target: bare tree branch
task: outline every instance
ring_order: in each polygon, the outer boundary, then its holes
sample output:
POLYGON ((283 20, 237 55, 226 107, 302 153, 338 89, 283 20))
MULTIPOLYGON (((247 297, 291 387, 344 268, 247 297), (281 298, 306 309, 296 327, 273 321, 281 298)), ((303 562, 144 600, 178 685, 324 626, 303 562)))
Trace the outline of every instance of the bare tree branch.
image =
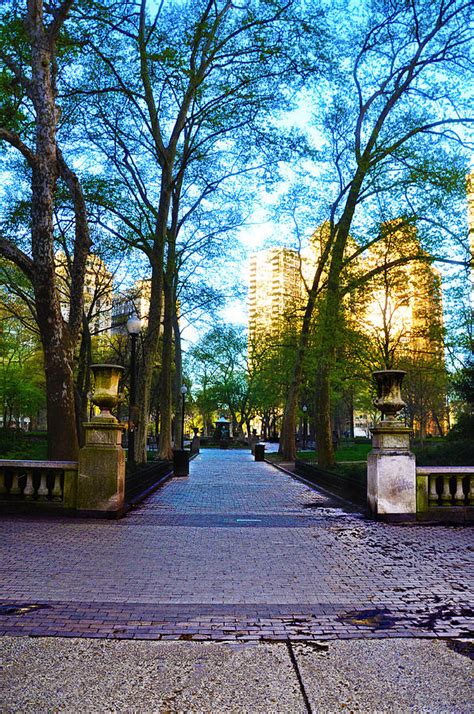
POLYGON ((8 142, 11 146, 15 147, 24 157, 28 162, 31 168, 35 168, 36 164, 36 158, 34 153, 27 146, 16 133, 7 129, 3 127, 0 127, 0 140, 4 140, 8 142))

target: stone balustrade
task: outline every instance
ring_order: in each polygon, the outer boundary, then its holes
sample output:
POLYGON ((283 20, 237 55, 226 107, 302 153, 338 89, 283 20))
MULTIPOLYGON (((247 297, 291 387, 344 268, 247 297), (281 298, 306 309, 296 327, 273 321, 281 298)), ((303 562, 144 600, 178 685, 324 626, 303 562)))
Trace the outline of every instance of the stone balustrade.
POLYGON ((439 515, 443 510, 450 513, 461 509, 465 511, 474 505, 473 487, 474 479, 474 466, 425 466, 416 468, 417 492, 417 512, 421 514, 435 511, 439 515))
POLYGON ((78 468, 77 462, 67 461, 0 460, 0 507, 8 509, 27 508, 44 510, 59 509, 73 510, 76 506, 77 492, 78 468))

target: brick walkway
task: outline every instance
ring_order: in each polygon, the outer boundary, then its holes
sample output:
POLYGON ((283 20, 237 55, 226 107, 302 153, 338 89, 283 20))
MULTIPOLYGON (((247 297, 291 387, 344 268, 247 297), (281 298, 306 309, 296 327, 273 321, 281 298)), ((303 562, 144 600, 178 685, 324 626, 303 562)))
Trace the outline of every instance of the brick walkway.
POLYGON ((0 634, 198 640, 308 639, 466 636, 472 626, 472 553, 474 546, 473 531, 463 527, 386 525, 365 520, 360 514, 345 512, 334 502, 265 463, 255 463, 248 453, 240 451, 204 451, 191 465, 190 479, 173 479, 121 521, 47 520, 8 517, 1 520, 1 569, 0 634))

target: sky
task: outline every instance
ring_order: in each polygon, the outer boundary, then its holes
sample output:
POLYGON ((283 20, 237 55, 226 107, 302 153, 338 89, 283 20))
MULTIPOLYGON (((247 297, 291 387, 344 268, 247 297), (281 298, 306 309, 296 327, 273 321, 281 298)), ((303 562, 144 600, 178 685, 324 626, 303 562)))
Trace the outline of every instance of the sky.
MULTIPOLYGON (((277 222, 271 217, 271 211, 276 200, 284 196, 290 189, 293 177, 290 166, 282 166, 282 180, 271 195, 262 187, 256 187, 255 194, 254 207, 249 224, 241 228, 238 233, 238 239, 246 254, 240 266, 234 268, 240 282, 248 285, 248 258, 251 252, 276 244, 295 245, 295 237, 291 228, 288 224, 277 222)), ((312 123, 312 110, 313 100, 308 92, 301 92, 296 103, 296 108, 274 118, 275 124, 305 130, 314 148, 321 148, 323 142, 322 135, 317 131, 312 123)), ((245 326, 247 321, 247 307, 245 297, 237 299, 230 297, 226 305, 220 312, 222 319, 245 326)), ((315 166, 308 163, 306 167, 298 166, 299 169, 304 168, 316 187, 318 179, 317 173, 310 175, 315 166)), ((198 331, 191 323, 185 330, 186 339, 191 340, 196 338, 198 331)), ((313 229, 318 224, 317 206, 315 205, 313 229)), ((353 9, 360 9, 365 3, 354 0, 353 9)), ((151 9, 158 4, 154 0, 150 0, 151 9)), ((311 231, 311 226, 307 224, 306 237, 311 231)), ((76 168, 81 169, 80 158, 76 168)), ((0 202, 2 198, 2 189, 0 185, 0 202)), ((317 189, 312 192, 317 196, 317 189)))

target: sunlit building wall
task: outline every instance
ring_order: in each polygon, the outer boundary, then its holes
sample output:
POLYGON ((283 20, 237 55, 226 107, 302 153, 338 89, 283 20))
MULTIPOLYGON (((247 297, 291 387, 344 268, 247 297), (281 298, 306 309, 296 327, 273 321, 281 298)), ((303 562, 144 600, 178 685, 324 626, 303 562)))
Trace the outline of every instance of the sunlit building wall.
MULTIPOLYGON (((375 357, 373 367, 384 367, 382 353, 384 339, 395 366, 399 360, 416 358, 427 362, 444 372, 443 324, 440 276, 421 250, 415 228, 395 223, 383 227, 384 237, 357 260, 356 270, 360 273, 391 262, 406 255, 419 253, 423 260, 409 263, 387 271, 368 285, 364 285, 349 312, 348 320, 374 342, 374 357, 378 346, 379 354, 375 357)), ((249 346, 252 353, 252 346, 268 338, 276 337, 284 331, 291 321, 293 328, 299 325, 307 294, 307 289, 311 284, 323 249, 326 227, 322 226, 313 235, 308 248, 301 252, 282 247, 261 251, 252 256, 250 262, 249 307, 249 346)), ((437 425, 431 422, 427 426, 428 432, 437 433, 437 425)), ((351 253, 358 247, 351 239, 348 249, 351 253)), ((445 426, 444 413, 440 417, 441 427, 445 426)), ((368 431, 368 424, 361 424, 364 433, 368 431)))
POLYGON ((126 291, 114 294, 113 298, 112 313, 112 333, 116 334, 126 332, 126 324, 129 317, 135 314, 142 322, 142 327, 147 326, 150 307, 151 293, 151 279, 143 279, 136 281, 132 287, 126 291))
POLYGON ((284 330, 288 320, 297 315, 301 310, 305 292, 301 274, 301 258, 297 251, 282 247, 278 247, 258 252, 250 257, 249 305, 249 343, 251 347, 265 336, 276 336, 284 330))
MULTIPOLYGON (((90 254, 87 259, 84 286, 84 312, 88 317, 91 333, 95 335, 104 335, 109 333, 112 325, 112 304, 113 278, 104 261, 98 255, 90 254)), ((70 304, 70 287, 71 283, 69 263, 64 251, 58 251, 55 256, 56 271, 61 299, 61 311, 64 319, 69 320, 70 304)))

